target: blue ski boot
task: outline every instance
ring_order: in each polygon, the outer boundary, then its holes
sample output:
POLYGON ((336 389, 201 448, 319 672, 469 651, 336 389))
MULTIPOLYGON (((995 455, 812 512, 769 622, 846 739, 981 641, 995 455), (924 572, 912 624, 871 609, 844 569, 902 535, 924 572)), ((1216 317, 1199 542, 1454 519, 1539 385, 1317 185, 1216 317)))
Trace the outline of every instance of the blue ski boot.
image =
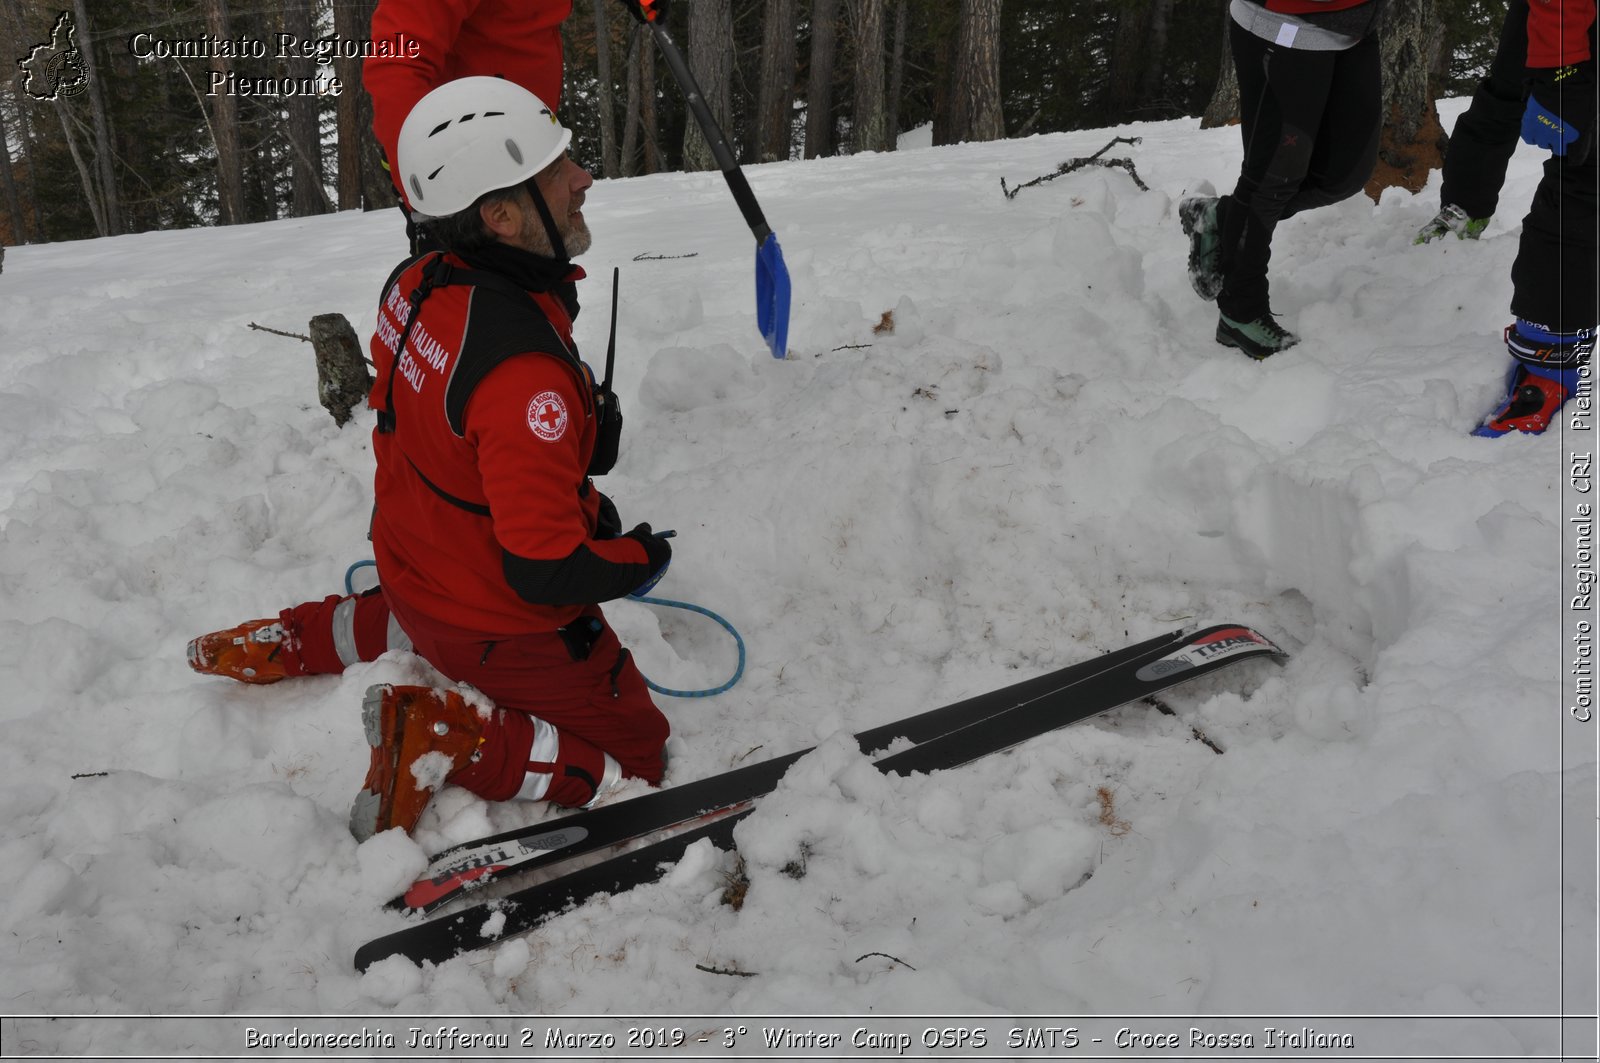
POLYGON ((1564 335, 1550 332, 1522 319, 1505 329, 1505 340, 1513 361, 1506 377, 1506 396, 1496 408, 1471 434, 1493 439, 1514 431, 1532 434, 1542 433, 1548 428, 1563 405, 1579 388, 1583 368, 1592 352, 1594 343, 1593 331, 1564 335))

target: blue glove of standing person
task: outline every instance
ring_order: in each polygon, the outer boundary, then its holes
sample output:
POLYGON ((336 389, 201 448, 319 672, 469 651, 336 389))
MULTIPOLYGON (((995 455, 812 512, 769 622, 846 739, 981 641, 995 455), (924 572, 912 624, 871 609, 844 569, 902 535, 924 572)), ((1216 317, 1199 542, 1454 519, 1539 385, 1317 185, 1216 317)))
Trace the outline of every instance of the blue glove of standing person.
POLYGON ((1521 130, 1522 139, 1533 146, 1551 151, 1554 155, 1564 156, 1593 128, 1595 117, 1594 61, 1590 60, 1583 63, 1554 69, 1529 71, 1529 92, 1521 130))

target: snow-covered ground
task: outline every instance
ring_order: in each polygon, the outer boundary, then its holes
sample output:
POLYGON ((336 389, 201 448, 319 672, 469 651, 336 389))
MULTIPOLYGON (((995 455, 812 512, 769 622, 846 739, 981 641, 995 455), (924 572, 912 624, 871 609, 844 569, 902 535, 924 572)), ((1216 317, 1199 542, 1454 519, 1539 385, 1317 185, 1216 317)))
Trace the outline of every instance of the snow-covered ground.
MULTIPOLYGON (((621 464, 604 484, 625 517, 679 530, 665 594, 718 609, 749 641, 745 681, 715 700, 663 700, 673 725, 669 785, 822 741, 738 832, 752 885, 741 911, 721 904, 723 856, 696 850, 661 883, 586 905, 525 938, 426 970, 395 959, 355 974, 353 948, 402 924, 380 908, 422 851, 392 836, 357 848, 344 823, 367 762, 358 709, 366 685, 422 675, 414 659, 386 659, 331 676, 254 689, 191 674, 183 657, 189 637, 341 589, 347 565, 368 555, 370 413, 340 431, 318 404, 310 346, 246 326, 302 331, 313 314, 341 311, 362 329, 404 240, 393 212, 10 249, 0 281, 0 855, 0 1009, 10 1014, 1038 1015, 1592 1015, 1595 1007, 1595 725, 1571 717, 1570 670, 1588 621, 1562 587, 1594 573, 1572 464, 1594 450, 1591 430, 1487 441, 1467 432, 1501 392, 1510 267, 1541 156, 1520 148, 1498 216, 1481 241, 1411 246, 1438 192, 1361 197, 1283 223, 1274 244, 1274 304, 1303 344, 1260 365, 1212 342, 1216 310, 1191 294, 1175 206, 1187 189, 1230 186, 1240 157, 1236 130, 1202 131, 1191 121, 749 168, 749 178, 782 241, 795 286, 790 358, 772 360, 753 326, 752 242, 716 173, 597 183, 587 213, 596 236, 577 339, 593 359, 604 351, 611 266, 622 266, 618 372, 628 427, 621 464), (1293 652, 1286 665, 1248 664, 1170 694, 1177 719, 1138 706, 934 777, 887 778, 870 771, 846 734, 1180 626, 1225 621, 1252 624, 1293 652), (1120 135, 1149 192, 1118 170, 1087 169, 1004 198, 1000 192, 1120 135)), ((650 677, 672 686, 711 685, 732 668, 728 638, 706 621, 626 602, 609 611, 650 677)), ((8 1025, 7 1052, 237 1052, 240 1035, 130 1019, 8 1025)), ((1469 1050, 1485 1058, 1557 1053, 1559 1022, 1368 1023, 1366 1058, 1469 1050)), ((545 814, 444 791, 418 835, 427 850, 545 814)), ((1566 1025, 1568 1053, 1593 1053, 1590 1022, 1566 1025)))

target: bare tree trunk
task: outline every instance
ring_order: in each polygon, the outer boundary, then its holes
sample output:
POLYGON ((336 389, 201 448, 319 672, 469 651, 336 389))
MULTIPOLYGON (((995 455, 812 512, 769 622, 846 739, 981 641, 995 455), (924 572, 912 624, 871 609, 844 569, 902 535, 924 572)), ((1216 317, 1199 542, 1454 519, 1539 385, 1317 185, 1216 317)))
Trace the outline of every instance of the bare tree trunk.
POLYGON ((811 19, 811 41, 807 90, 807 112, 804 157, 808 159, 831 154, 833 149, 832 91, 837 51, 837 0, 813 0, 811 19))
POLYGON ((647 30, 641 34, 642 40, 640 51, 639 78, 641 97, 641 124, 643 136, 643 151, 644 173, 651 174, 660 172, 665 167, 660 144, 657 105, 655 51, 647 30))
POLYGON ((72 129, 65 99, 58 97, 53 102, 72 159, 78 172, 83 193, 95 225, 97 234, 101 236, 108 235, 105 216, 96 191, 94 179, 80 151, 72 129))
POLYGON ((887 126, 891 137, 897 139, 900 129, 900 106, 903 93, 908 0, 895 0, 895 12, 889 71, 889 85, 887 95, 887 126))
MULTIPOLYGON (((237 105, 236 98, 227 92, 219 92, 212 98, 212 132, 217 152, 219 224, 236 224, 245 221, 242 157, 240 152, 237 105)), ((231 35, 226 0, 203 0, 203 7, 209 33, 219 39, 230 39, 231 35)), ((223 56, 209 59, 209 70, 226 76, 231 68, 231 61, 223 56)))
MULTIPOLYGON (((286 99, 288 116, 286 131, 292 154, 292 215, 298 217, 324 213, 330 207, 325 190, 317 96, 301 94, 286 99)), ((314 39, 314 0, 287 0, 282 9, 284 30, 304 41, 314 39)), ((314 78, 317 72, 314 58, 293 58, 287 62, 287 73, 292 78, 314 78)))
POLYGON ((1147 108, 1154 103, 1161 89, 1163 72, 1165 68, 1169 37, 1170 21, 1175 0, 1151 0, 1144 74, 1139 87, 1140 102, 1147 108))
POLYGON ((1231 31, 1232 19, 1225 7, 1222 22, 1222 52, 1217 85, 1202 117, 1201 128, 1213 128, 1237 123, 1239 119, 1239 89, 1236 70, 1231 51, 1231 31))
POLYGON ((46 229, 38 191, 39 169, 34 151, 34 123, 29 111, 23 107, 22 98, 23 94, 20 80, 12 79, 12 94, 21 128, 19 132, 25 166, 26 186, 26 209, 31 217, 31 240, 41 242, 46 240, 46 229))
POLYGON ((767 0, 764 10, 758 113, 754 134, 755 157, 758 162, 785 161, 790 157, 792 136, 796 51, 796 0, 767 0))
POLYGON ((268 141, 258 140, 244 152, 246 162, 245 173, 247 221, 278 220, 282 215, 275 185, 275 176, 279 171, 276 154, 268 141))
POLYGON ((644 38, 644 31, 637 29, 630 35, 630 46, 624 61, 625 72, 624 77, 626 98, 624 105, 623 136, 620 150, 619 169, 621 176, 633 176, 637 172, 635 156, 638 149, 640 129, 642 125, 640 102, 639 67, 641 50, 650 46, 644 38))
POLYGON ((957 46, 957 58, 952 74, 955 79, 954 100, 956 111, 955 132, 957 141, 990 141, 1004 138, 1004 127, 999 88, 1000 48, 999 34, 1002 0, 962 0, 957 46))
POLYGON ((951 136, 958 109, 955 99, 957 92, 956 78, 950 73, 957 68, 956 51, 959 21, 955 0, 945 0, 944 6, 949 7, 950 24, 935 32, 932 39, 933 70, 937 72, 932 79, 932 144, 937 145, 952 143, 960 138, 951 136))
POLYGON ((100 199, 102 204, 105 232, 109 235, 118 235, 122 230, 121 210, 113 165, 114 161, 101 81, 97 73, 90 25, 85 0, 75 0, 75 15, 78 27, 79 47, 88 81, 88 92, 93 124, 100 199))
POLYGON ((1434 102, 1436 93, 1431 74, 1437 67, 1444 36, 1435 0, 1391 0, 1385 9, 1381 34, 1383 99, 1385 119, 1376 171, 1365 187, 1368 195, 1376 201, 1384 188, 1399 186, 1415 193, 1424 187, 1430 170, 1441 165, 1446 139, 1434 102))
MULTIPOLYGON (((337 104, 338 170, 338 209, 376 210, 393 206, 398 201, 395 185, 384 165, 383 154, 374 134, 372 100, 361 79, 361 61, 357 59, 339 59, 335 68, 344 87, 337 104)), ((342 40, 361 40, 369 34, 376 0, 335 0, 333 7, 335 35, 342 40)))
POLYGON ((28 243, 27 230, 11 161, 8 129, 5 119, 4 109, 0 109, 0 190, 3 190, 13 244, 28 243))
POLYGON ((1120 4, 1114 10, 1115 28, 1112 34, 1111 53, 1104 75, 1104 91, 1100 100, 1099 117, 1103 124, 1115 124, 1127 120, 1134 108, 1140 77, 1147 16, 1147 4, 1141 0, 1138 4, 1120 4))
MULTIPOLYGON (((392 208, 399 200, 395 185, 384 163, 383 153, 374 133, 373 100, 358 75, 346 85, 345 92, 355 94, 358 160, 361 176, 362 208, 367 211, 392 208)), ((377 0, 335 0, 336 5, 349 3, 361 37, 368 36, 377 0)))
MULTIPOLYGON (((35 121, 40 109, 25 102, 21 77, 8 76, 23 164, 24 187, 18 189, 19 199, 26 199, 18 204, 16 240, 20 243, 45 241, 45 227, 38 193, 39 171, 34 154, 35 121)), ((0 30, 4 30, 12 53, 23 53, 22 15, 17 0, 0 1, 0 30)))
MULTIPOLYGON (((731 107, 731 78, 733 67, 733 44, 730 0, 696 0, 689 8, 688 39, 688 65, 701 89, 704 101, 712 116, 726 134, 731 107)), ((683 167, 687 172, 718 169, 709 144, 692 116, 685 124, 683 148, 683 167)))
MULTIPOLYGON (((357 58, 338 58, 335 62, 335 70, 344 88, 336 102, 337 159, 337 203, 340 210, 362 209, 363 204, 363 164, 364 142, 372 136, 370 118, 363 124, 361 60, 357 58)), ((371 9, 364 5, 335 0, 333 7, 335 36, 342 40, 360 40, 369 30, 371 9)))
POLYGON ((852 134, 852 148, 854 152, 889 150, 885 103, 884 24, 884 0, 846 0, 853 24, 855 45, 854 79, 855 93, 852 134))
POLYGON ((613 178, 619 176, 615 123, 615 107, 610 58, 610 24, 608 15, 611 5, 605 0, 592 0, 594 25, 597 73, 602 177, 613 178))

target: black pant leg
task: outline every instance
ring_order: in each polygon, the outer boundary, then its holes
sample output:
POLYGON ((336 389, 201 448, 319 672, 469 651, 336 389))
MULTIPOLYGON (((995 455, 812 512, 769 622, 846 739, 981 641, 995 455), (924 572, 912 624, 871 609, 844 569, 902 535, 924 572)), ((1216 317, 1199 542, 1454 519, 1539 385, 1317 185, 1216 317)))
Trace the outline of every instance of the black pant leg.
MULTIPOLYGON (((1600 323, 1600 208, 1600 150, 1595 129, 1590 129, 1562 156, 1551 156, 1544 164, 1543 175, 1523 224, 1518 253, 1511 272, 1513 286, 1512 313, 1559 333, 1592 332, 1600 323)), ((1589 32, 1591 56, 1600 48, 1600 24, 1591 24, 1589 32)))
POLYGON ((1597 225, 1597 184, 1600 180, 1600 152, 1591 148, 1581 162, 1554 156, 1544 164, 1544 173, 1523 224, 1518 253, 1512 267, 1512 313, 1558 333, 1574 333, 1600 325, 1600 297, 1597 293, 1597 225))
POLYGON ((1520 139, 1520 122, 1524 110, 1523 81, 1527 50, 1527 0, 1510 0, 1499 44, 1489 72, 1476 89, 1469 108, 1457 120, 1449 140, 1442 169, 1441 203, 1458 205, 1471 218, 1488 218, 1495 212, 1509 161, 1520 139))
POLYGON ((1286 218, 1302 211, 1338 202, 1360 193, 1376 167, 1382 127, 1381 54, 1378 36, 1370 35, 1352 48, 1334 53, 1324 111, 1315 132, 1311 160, 1304 180, 1282 214, 1286 218))
POLYGON ((1270 302, 1267 275, 1274 229, 1303 185, 1310 168, 1317 132, 1323 117, 1337 53, 1283 49, 1259 38, 1233 23, 1230 32, 1240 91, 1240 107, 1244 154, 1238 183, 1220 207, 1221 266, 1225 281, 1217 302, 1221 312, 1231 319, 1248 321, 1268 313, 1270 302))

